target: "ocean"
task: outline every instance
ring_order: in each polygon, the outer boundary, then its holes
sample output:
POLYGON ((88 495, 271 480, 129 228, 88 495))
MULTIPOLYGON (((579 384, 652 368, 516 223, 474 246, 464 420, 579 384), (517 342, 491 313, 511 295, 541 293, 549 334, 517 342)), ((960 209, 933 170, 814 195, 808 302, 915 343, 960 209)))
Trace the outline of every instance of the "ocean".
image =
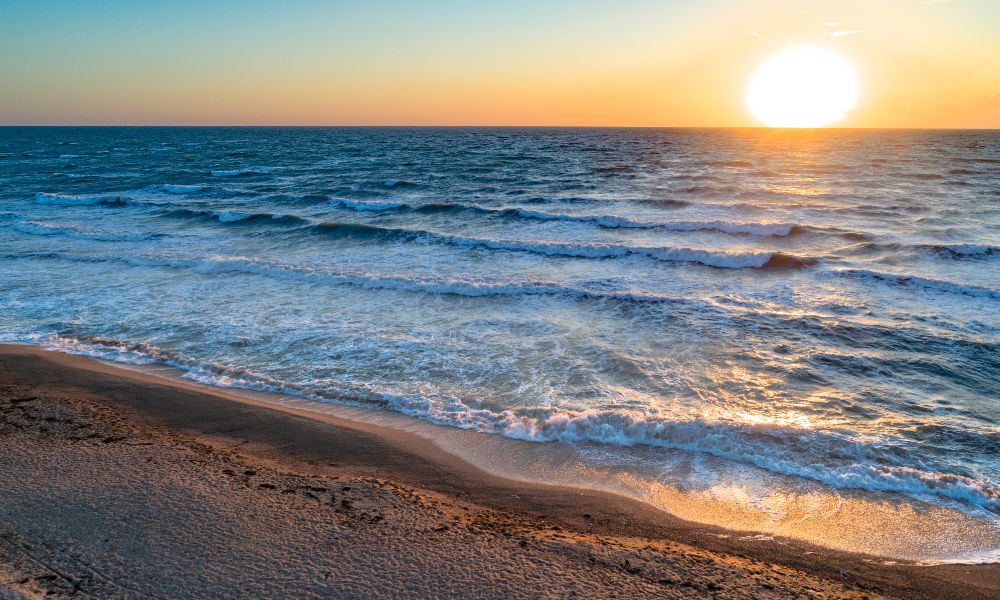
POLYGON ((842 547, 927 560, 1000 560, 1000 131, 951 131, 503 128, 21 128, 0 128, 0 339, 127 363, 172 365, 192 380, 217 386, 277 392, 316 406, 340 405, 398 413, 425 423, 480 432, 484 441, 515 439, 533 461, 494 460, 546 480, 560 480, 560 466, 544 456, 574 456, 572 484, 620 485, 689 519, 823 541, 844 530, 842 547), (685 512, 677 495, 729 505, 728 511, 685 512), (880 536, 863 530, 875 512, 894 524, 880 536))

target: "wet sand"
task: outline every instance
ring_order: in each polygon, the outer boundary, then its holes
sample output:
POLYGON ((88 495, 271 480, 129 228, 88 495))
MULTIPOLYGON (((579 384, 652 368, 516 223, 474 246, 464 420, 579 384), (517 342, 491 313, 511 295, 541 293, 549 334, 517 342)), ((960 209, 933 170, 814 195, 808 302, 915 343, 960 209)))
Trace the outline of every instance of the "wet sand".
POLYGON ((475 468, 413 433, 266 404, 194 384, 170 381, 83 358, 13 344, 0 349, 0 599, 43 596, 106 597, 697 597, 1000 598, 1000 568, 996 565, 918 565, 832 551, 787 539, 756 540, 680 520, 637 501, 610 494, 507 480, 475 468))

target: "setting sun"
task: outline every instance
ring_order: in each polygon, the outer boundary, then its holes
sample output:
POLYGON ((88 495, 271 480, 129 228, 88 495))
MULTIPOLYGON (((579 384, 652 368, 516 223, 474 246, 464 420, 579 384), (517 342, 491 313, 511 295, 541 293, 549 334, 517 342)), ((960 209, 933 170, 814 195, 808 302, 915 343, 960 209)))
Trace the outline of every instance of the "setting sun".
POLYGON ((763 124, 773 127, 822 127, 840 120, 856 105, 859 89, 858 78, 851 64, 839 54, 822 46, 794 46, 778 52, 764 61, 753 74, 746 91, 746 104, 752 115, 763 124))

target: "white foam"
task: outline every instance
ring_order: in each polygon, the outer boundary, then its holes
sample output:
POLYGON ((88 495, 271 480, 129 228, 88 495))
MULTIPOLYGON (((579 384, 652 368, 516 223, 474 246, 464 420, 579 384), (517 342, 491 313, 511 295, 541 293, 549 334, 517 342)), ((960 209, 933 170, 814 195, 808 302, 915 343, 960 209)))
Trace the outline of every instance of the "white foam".
POLYGON ((229 222, 238 222, 253 217, 253 215, 241 213, 220 211, 213 213, 219 221, 224 223, 229 222))
POLYGON ((166 192, 174 194, 185 194, 194 193, 202 190, 205 186, 195 185, 187 185, 165 184, 161 184, 160 189, 166 192))
POLYGON ((104 203, 127 202, 126 198, 120 195, 108 194, 75 195, 52 193, 42 193, 40 192, 35 194, 34 200, 36 204, 60 205, 69 206, 92 205, 104 203))
POLYGON ((276 221, 288 220, 294 222, 305 222, 306 218, 284 213, 243 213, 232 211, 217 211, 208 213, 221 223, 231 223, 244 221, 253 219, 266 218, 276 221))
POLYGON ((97 178, 107 178, 111 179, 118 178, 129 178, 142 176, 138 173, 132 172, 112 172, 110 173, 93 173, 87 174, 69 173, 65 173, 66 176, 72 179, 97 178))
POLYGON ((252 173, 254 169, 246 168, 240 168, 242 169, 226 170, 215 170, 211 171, 211 175, 216 177, 220 177, 235 176, 243 174, 252 173))
POLYGON ((262 174, 267 172, 267 169, 260 167, 244 167, 246 168, 241 168, 229 170, 215 170, 211 171, 211 175, 217 177, 229 177, 247 174, 262 174))
POLYGON ((375 201, 365 201, 336 198, 330 202, 339 207, 346 208, 358 211, 364 211, 379 212, 391 210, 395 210, 409 206, 404 203, 399 203, 375 201))

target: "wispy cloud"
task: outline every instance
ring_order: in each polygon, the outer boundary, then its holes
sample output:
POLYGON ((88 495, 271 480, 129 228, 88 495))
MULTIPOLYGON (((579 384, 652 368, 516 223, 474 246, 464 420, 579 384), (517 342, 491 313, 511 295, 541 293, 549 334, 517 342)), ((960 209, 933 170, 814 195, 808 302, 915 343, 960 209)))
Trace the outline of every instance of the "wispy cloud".
POLYGON ((862 32, 862 30, 847 30, 845 31, 836 31, 825 33, 831 37, 841 37, 853 35, 857 34, 862 32))

